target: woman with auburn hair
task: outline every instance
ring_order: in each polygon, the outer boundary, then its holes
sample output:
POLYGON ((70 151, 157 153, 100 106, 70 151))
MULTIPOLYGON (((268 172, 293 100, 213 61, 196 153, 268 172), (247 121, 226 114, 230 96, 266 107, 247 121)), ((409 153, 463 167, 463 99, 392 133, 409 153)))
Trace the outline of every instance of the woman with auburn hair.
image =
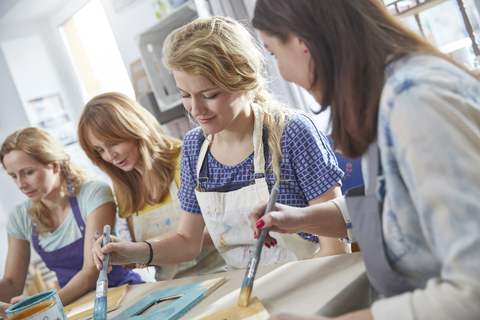
MULTIPOLYGON (((64 150, 61 142, 42 129, 30 127, 19 130, 7 137, 0 149, 0 161, 17 186, 29 199, 17 204, 10 214, 7 226, 8 238, 8 253, 4 276, 0 283, 0 301, 11 301, 15 303, 26 297, 22 295, 30 259, 30 245, 31 243, 48 268, 56 273, 61 288, 57 293, 65 306, 94 288, 99 274, 91 258, 91 240, 96 230, 103 230, 104 225, 113 225, 115 220, 115 206, 111 190, 107 183, 97 180, 90 180, 85 171, 74 164, 64 150)), ((109 286, 119 286, 127 283, 134 284, 142 282, 138 275, 117 266, 109 275, 109 286)), ((0 313, 5 317, 5 307, 0 313)))
MULTIPOLYGON (((251 35, 242 25, 230 19, 222 17, 199 18, 172 32, 164 42, 163 61, 166 67, 172 70, 186 110, 201 126, 186 134, 182 148, 181 167, 181 186, 178 194, 181 204, 180 224, 174 236, 152 243, 153 251, 149 252, 148 248, 116 240, 102 249, 98 240, 94 246, 97 268, 106 253, 111 253, 110 262, 114 264, 151 261, 155 264, 170 264, 187 260, 199 253, 203 231, 206 226, 215 245, 229 267, 233 269, 246 267, 255 242, 254 235, 248 224, 247 214, 259 201, 268 200, 270 191, 276 186, 281 190, 277 202, 302 207, 334 198, 341 193, 339 184, 343 173, 337 166, 333 153, 325 136, 318 132, 312 121, 306 116, 281 106, 265 89, 264 68, 264 57, 251 35)), ((260 264, 265 265, 311 258, 316 254, 324 256, 346 252, 350 247, 337 239, 320 238, 312 234, 301 233, 294 235, 279 236, 276 241, 266 242, 260 264)))
MULTIPOLYGON (((126 95, 112 92, 96 96, 88 102, 79 121, 78 134, 81 146, 91 160, 111 178, 118 204, 120 218, 126 218, 132 239, 148 249, 150 239, 162 235, 157 240, 167 237, 177 229, 180 213, 180 202, 177 196, 177 192, 180 185, 180 167, 181 141, 167 135, 152 114, 126 95)), ((208 232, 206 233, 207 243, 200 254, 180 264, 157 266, 156 281, 221 271, 225 263, 217 253, 209 240, 208 232)), ((140 268, 146 265, 138 263, 140 268)))
MULTIPOLYGON (((480 174, 480 83, 472 74, 411 31, 390 15, 381 0, 257 0, 253 25, 259 30, 268 51, 276 56, 282 77, 303 86, 313 94, 324 110, 330 108, 334 143, 347 157, 362 157, 365 186, 349 189, 346 196, 302 210, 278 204, 274 212, 259 218, 266 206, 258 206, 248 215, 255 233, 264 228, 283 233, 310 232, 357 241, 361 249, 370 283, 386 298, 374 303, 371 308, 344 315, 336 319, 477 319, 480 313, 480 254, 479 214, 480 174)), ((305 317, 278 313, 271 319, 325 319, 317 316, 305 317)))

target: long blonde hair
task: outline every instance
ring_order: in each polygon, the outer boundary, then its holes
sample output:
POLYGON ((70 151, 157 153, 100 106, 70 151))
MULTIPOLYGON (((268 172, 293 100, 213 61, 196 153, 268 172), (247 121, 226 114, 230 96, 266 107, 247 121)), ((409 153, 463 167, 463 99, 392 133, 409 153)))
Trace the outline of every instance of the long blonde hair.
POLYGON ((264 123, 268 131, 268 145, 272 153, 272 160, 269 166, 273 171, 277 179, 276 184, 281 181, 280 172, 280 167, 283 157, 281 146, 281 137, 286 124, 285 114, 295 112, 281 105, 266 89, 265 64, 264 55, 259 45, 245 27, 233 20, 225 17, 215 16, 216 17, 199 18, 188 24, 173 31, 165 40, 163 50, 163 63, 170 70, 176 69, 184 73, 203 76, 213 84, 230 93, 244 92, 248 103, 257 103, 265 112, 264 123))
MULTIPOLYGON (((4 157, 12 151, 19 150, 23 151, 32 157, 37 161, 45 165, 56 163, 60 166, 60 177, 62 184, 62 191, 67 192, 69 183, 73 185, 73 195, 77 194, 81 186, 86 181, 91 179, 86 171, 70 161, 70 156, 66 153, 60 140, 54 137, 47 132, 41 129, 33 127, 28 127, 19 130, 7 137, 0 150, 0 161, 5 169, 4 157)), ((54 231, 54 223, 48 208, 40 201, 32 204, 30 215, 37 228, 35 234, 42 234, 54 231)))
POLYGON ((174 177, 175 165, 172 161, 181 153, 181 141, 168 136, 157 121, 147 110, 124 94, 112 92, 96 96, 87 103, 80 119, 78 129, 79 142, 83 149, 91 160, 96 165, 111 178, 116 196, 118 201, 120 217, 128 217, 133 213, 143 208, 146 203, 158 203, 163 197, 174 177), (115 143, 127 141, 137 142, 141 158, 140 164, 143 168, 143 176, 136 170, 126 172, 102 159, 101 155, 95 150, 87 138, 88 132, 104 143, 115 143))

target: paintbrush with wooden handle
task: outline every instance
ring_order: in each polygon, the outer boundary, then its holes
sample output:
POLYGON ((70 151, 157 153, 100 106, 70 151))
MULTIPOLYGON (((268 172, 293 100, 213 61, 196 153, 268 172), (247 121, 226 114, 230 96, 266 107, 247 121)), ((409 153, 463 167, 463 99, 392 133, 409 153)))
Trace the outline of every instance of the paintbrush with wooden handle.
MULTIPOLYGON (((94 303, 94 308, 93 319, 98 320, 107 320, 107 302, 108 282, 107 273, 109 258, 109 254, 105 254, 105 259, 102 263, 102 268, 100 272, 96 287, 96 297, 94 303)), ((110 229, 111 229, 109 225, 105 225, 103 231, 102 248, 110 242, 110 229)))
MULTIPOLYGON (((266 237, 268 233, 268 228, 263 228, 265 229, 261 229, 260 234, 256 242, 254 250, 251 255, 250 259, 247 266, 245 276, 242 285, 239 298, 237 304, 242 307, 247 307, 249 302, 256 272, 258 265, 260 261, 261 253, 266 237)), ((279 192, 279 188, 274 188, 271 193, 270 198, 265 210, 264 214, 273 211, 278 197, 279 192)))

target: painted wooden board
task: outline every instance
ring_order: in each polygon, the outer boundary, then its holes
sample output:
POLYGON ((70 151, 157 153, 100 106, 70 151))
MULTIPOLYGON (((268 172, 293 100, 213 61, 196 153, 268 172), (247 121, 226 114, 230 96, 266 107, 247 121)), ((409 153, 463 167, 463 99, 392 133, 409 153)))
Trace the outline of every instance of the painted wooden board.
POLYGON ((270 315, 257 297, 251 298, 248 307, 241 307, 236 304, 232 306, 219 311, 209 316, 199 319, 202 320, 264 320, 268 319, 270 315))
POLYGON ((128 320, 126 319, 143 320, 157 319, 168 320, 175 320, 186 314, 190 309, 216 289, 218 287, 225 282, 225 278, 223 277, 186 285, 155 291, 149 294, 133 305, 128 308, 117 316, 112 319, 115 320, 128 320), (147 309, 151 306, 165 300, 174 298, 179 297, 177 300, 165 306, 152 311, 144 315, 138 315, 147 309))
MULTIPOLYGON (((84 320, 93 318, 94 305, 95 295, 74 303, 68 305, 64 307, 66 313, 69 320, 84 320)), ((127 284, 114 288, 109 288, 107 296, 107 311, 111 311, 116 309, 120 303, 124 296, 129 286, 128 282, 127 284)))

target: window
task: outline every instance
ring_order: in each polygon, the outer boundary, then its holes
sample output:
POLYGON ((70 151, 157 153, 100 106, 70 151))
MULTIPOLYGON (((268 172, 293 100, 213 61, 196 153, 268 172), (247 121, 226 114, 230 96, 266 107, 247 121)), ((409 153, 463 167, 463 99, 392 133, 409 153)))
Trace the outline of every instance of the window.
POLYGON ((478 38, 480 35, 480 18, 479 11, 480 1, 476 0, 383 0, 390 12, 399 16, 403 23, 415 31, 437 47, 441 51, 449 55, 458 62, 466 65, 470 68, 474 68, 474 59, 480 52, 475 53, 470 36, 467 30, 466 25, 470 24, 474 35, 478 38), (463 16, 459 6, 464 6, 466 14, 466 20, 463 16))
POLYGON ((86 5, 71 18, 62 25, 59 29, 78 81, 85 103, 98 94, 113 91, 123 93, 135 100, 134 90, 131 84, 129 77, 102 6, 100 0, 93 0, 86 5))

